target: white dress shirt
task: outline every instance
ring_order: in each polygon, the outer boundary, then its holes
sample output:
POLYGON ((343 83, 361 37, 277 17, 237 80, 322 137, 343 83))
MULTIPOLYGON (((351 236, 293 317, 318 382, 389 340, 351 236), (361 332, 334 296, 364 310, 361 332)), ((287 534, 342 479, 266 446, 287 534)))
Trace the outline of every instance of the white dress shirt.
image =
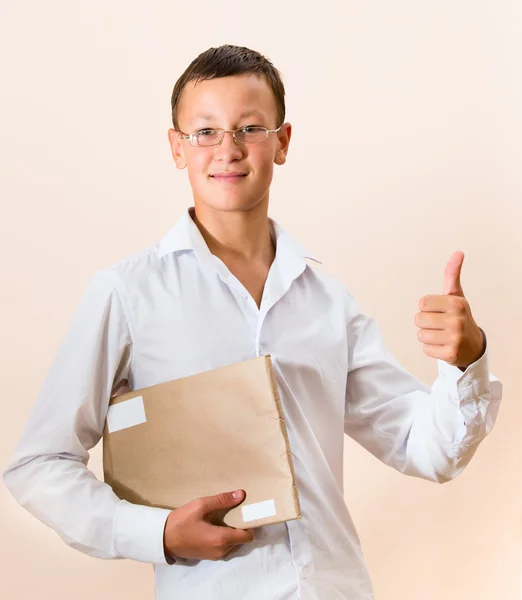
POLYGON ((57 532, 67 544, 87 554, 105 559, 128 558, 154 565, 156 600, 372 600, 373 594, 359 539, 343 497, 343 445, 345 432, 387 465, 409 475, 444 483, 459 474, 495 422, 502 391, 501 382, 489 372, 487 352, 464 372, 438 359, 438 376, 431 388, 406 371, 385 348, 376 322, 364 312, 342 283, 305 259, 311 256, 271 218, 268 223, 277 252, 267 278, 260 309, 241 283, 210 250, 192 218, 192 206, 158 243, 97 272, 91 277, 3 478, 6 485, 20 505, 57 532), (288 430, 303 518, 255 529, 255 539, 219 561, 181 559, 170 565, 163 554, 163 529, 170 510, 137 505, 121 500, 87 468, 90 450, 101 439, 110 395, 124 378, 134 390, 270 353, 288 430))

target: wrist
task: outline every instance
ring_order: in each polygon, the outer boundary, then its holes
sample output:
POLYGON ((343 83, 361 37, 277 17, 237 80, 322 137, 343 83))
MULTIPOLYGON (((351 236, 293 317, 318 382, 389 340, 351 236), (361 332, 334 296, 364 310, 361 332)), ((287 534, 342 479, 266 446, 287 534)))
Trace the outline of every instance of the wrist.
POLYGON ((163 547, 165 559, 168 564, 171 565, 176 563, 176 558, 169 550, 166 543, 166 531, 168 520, 168 519, 172 513, 170 513, 166 520, 164 529, 163 534, 163 547))

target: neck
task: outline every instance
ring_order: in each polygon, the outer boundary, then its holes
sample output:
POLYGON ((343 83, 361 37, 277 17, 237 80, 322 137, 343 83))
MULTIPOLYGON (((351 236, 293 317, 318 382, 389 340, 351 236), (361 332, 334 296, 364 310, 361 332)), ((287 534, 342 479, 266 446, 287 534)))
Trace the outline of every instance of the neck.
POLYGON ((270 234, 268 215, 268 203, 262 202, 252 209, 245 211, 217 211, 199 203, 195 203, 193 219, 206 242, 211 253, 223 260, 233 260, 243 262, 260 262, 271 264, 275 255, 275 249, 270 234))

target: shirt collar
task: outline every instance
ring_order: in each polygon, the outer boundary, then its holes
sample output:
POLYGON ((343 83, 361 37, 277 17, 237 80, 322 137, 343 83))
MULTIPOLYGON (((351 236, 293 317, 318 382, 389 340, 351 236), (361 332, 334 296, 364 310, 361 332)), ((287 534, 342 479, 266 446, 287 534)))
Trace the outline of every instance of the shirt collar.
MULTIPOLYGON (((192 217, 194 214, 194 207, 189 207, 181 217, 160 241, 158 253, 160 258, 167 254, 182 251, 192 250, 200 260, 208 259, 210 251, 206 242, 194 221, 192 217)), ((269 226, 272 238, 276 247, 277 254, 290 255, 295 258, 303 259, 308 258, 321 264, 321 261, 316 258, 307 251, 298 241, 293 238, 274 220, 269 217, 269 226)))

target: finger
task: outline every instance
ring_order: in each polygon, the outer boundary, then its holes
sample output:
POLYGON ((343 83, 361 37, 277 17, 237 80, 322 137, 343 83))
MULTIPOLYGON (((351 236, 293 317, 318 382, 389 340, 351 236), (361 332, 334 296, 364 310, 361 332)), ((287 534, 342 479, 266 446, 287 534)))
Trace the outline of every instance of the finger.
POLYGON ((445 329, 449 328, 452 321, 452 316, 445 313, 436 313, 420 312, 415 315, 414 323, 417 327, 427 329, 445 329))
POLYGON ((429 357, 442 360, 446 362, 453 363, 451 358, 453 351, 450 346, 442 345, 433 345, 423 344, 423 352, 429 357))
POLYGON ((460 280, 463 261, 464 259, 464 253, 461 251, 456 251, 451 256, 445 268, 444 277, 444 295, 452 295, 464 297, 464 294, 460 280))
POLYGON ((427 345, 442 346, 450 343, 450 337, 446 330, 422 329, 418 333, 418 339, 422 342, 427 345))
POLYGON ((456 296, 444 295, 427 295, 420 298, 418 306, 421 312, 438 312, 443 313, 457 310, 458 308, 462 307, 462 299, 456 296))
POLYGON ((232 508, 239 504, 243 501, 245 494, 244 490, 236 490, 238 491, 222 493, 212 496, 203 497, 199 499, 199 507, 203 515, 207 515, 211 512, 224 510, 232 508), (233 496, 237 494, 237 498, 233 496))
POLYGON ((239 544, 250 543, 254 538, 254 533, 250 530, 246 530, 229 527, 214 526, 221 530, 225 530, 225 534, 221 531, 223 541, 223 545, 234 545, 239 544))
POLYGON ((225 552, 224 556, 228 555, 239 548, 239 545, 233 545, 225 552))

